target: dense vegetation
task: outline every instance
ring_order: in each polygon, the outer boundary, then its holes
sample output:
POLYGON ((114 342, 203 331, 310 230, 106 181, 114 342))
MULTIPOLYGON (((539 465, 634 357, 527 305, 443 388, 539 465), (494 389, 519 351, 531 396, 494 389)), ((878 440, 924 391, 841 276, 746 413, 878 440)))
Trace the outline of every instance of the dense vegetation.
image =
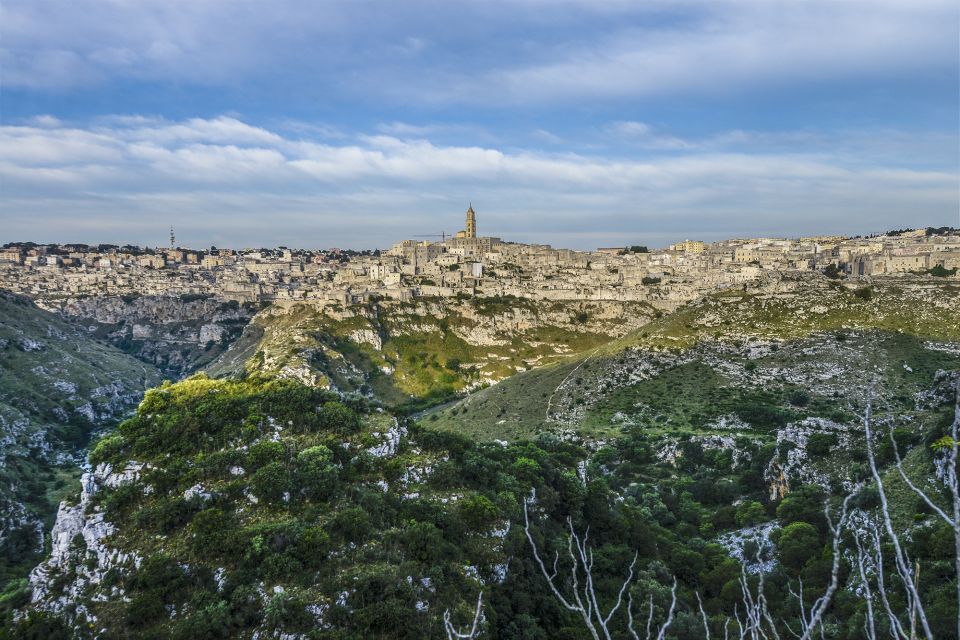
MULTIPOLYGON (((679 604, 668 638, 703 638, 696 597, 699 593, 715 634, 742 607, 741 562, 720 542, 722 534, 771 522, 773 549, 746 540, 739 552, 769 562, 764 589, 776 619, 796 619, 799 602, 789 594, 802 580, 807 607, 827 585, 833 557, 823 505, 841 487, 797 486, 782 499, 771 500, 765 469, 789 451, 744 440, 733 450, 706 447, 694 438, 681 441, 676 456, 660 459, 661 441, 642 427, 626 425, 616 437, 587 448, 546 433, 534 440, 491 445, 398 421, 381 409, 294 382, 252 378, 242 381, 216 381, 200 376, 149 391, 135 416, 97 443, 90 462, 122 469, 133 461, 145 464, 137 480, 99 491, 94 500, 118 530, 108 543, 140 558, 114 567, 81 598, 97 622, 88 627, 84 610, 67 608, 62 619, 36 612, 10 631, 65 637, 98 628, 103 638, 246 638, 255 630, 323 638, 443 638, 442 613, 467 624, 479 591, 484 591, 484 633, 491 638, 583 638, 579 618, 559 606, 534 562, 523 528, 523 501, 534 492, 532 534, 544 558, 566 553, 567 518, 578 532, 589 530, 595 584, 605 605, 612 601, 636 552, 638 577, 631 592, 645 606, 651 597, 656 621, 665 618, 675 577, 679 604)), ((946 638, 956 626, 952 533, 912 494, 899 492, 896 499, 901 525, 911 528, 909 552, 923 567, 920 583, 933 625, 946 638)), ((931 473, 932 446, 948 432, 953 406, 942 401, 905 428, 899 440, 916 474, 931 473)), ((865 601, 843 589, 826 616, 830 638, 861 638, 865 601)), ((868 485, 853 498, 865 515, 876 508, 876 492, 868 485)), ((75 571, 91 561, 78 542, 75 571)), ((618 637, 627 633, 622 613, 611 624, 618 637)))

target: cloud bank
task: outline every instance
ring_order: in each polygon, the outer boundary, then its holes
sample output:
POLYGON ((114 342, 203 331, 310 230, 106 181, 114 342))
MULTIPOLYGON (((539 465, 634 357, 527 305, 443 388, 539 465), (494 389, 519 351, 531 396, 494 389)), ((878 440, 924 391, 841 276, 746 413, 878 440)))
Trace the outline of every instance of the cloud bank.
MULTIPOLYGON (((468 200, 477 208, 481 232, 519 241, 538 241, 583 248, 637 241, 657 245, 685 237, 721 238, 756 233, 861 232, 913 225, 957 223, 958 198, 956 166, 916 167, 890 161, 876 149, 903 139, 892 135, 867 146, 863 132, 837 141, 844 154, 826 153, 812 144, 807 151, 783 151, 775 144, 757 151, 743 150, 752 133, 742 131, 708 139, 671 142, 667 150, 627 156, 436 144, 395 123, 381 128, 398 134, 355 134, 337 142, 276 131, 227 116, 170 121, 156 118, 111 116, 77 127, 47 116, 0 128, 0 176, 4 196, 2 240, 161 242, 167 225, 174 223, 182 240, 190 244, 382 247, 407 236, 458 230, 468 200)), ((641 123, 613 122, 609 128, 655 140, 656 132, 641 123)))

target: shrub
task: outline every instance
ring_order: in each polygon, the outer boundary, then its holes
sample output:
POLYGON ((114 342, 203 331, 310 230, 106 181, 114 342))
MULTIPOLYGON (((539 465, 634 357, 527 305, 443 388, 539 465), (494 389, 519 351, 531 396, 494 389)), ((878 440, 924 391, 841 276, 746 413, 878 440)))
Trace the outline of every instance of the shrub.
POLYGON ((955 275, 957 272, 957 268, 950 269, 946 269, 942 264, 938 264, 932 268, 927 271, 927 273, 933 276, 938 277, 946 277, 955 275))
POLYGON ((253 444, 249 447, 247 459, 251 469, 258 469, 272 462, 281 461, 285 453, 285 448, 282 443, 269 440, 262 440, 253 444))
POLYGON ((24 606, 30 602, 31 592, 32 590, 27 579, 23 578, 21 579, 12 580, 6 584, 4 590, 0 595, 0 619, 2 619, 4 613, 24 606))
POLYGON ((372 531, 372 523, 369 515, 362 509, 358 507, 352 507, 340 511, 333 520, 331 527, 331 532, 337 535, 345 541, 349 542, 360 543, 367 539, 372 531))
POLYGON ((284 465, 278 462, 271 462, 261 468, 252 475, 250 479, 251 488, 256 496, 269 502, 276 502, 282 500, 285 494, 289 492, 291 488, 290 474, 284 465))
POLYGON ((495 521, 498 516, 498 511, 495 505, 488 499, 481 495, 477 495, 464 498, 459 505, 459 515, 464 524, 472 531, 479 531, 488 527, 495 521))
MULTIPOLYGON (((10 638, 17 638, 23 640, 72 640, 77 636, 66 621, 54 614, 41 611, 30 611, 25 617, 17 622, 12 628, 10 638)), ((1 628, 0 635, 5 631, 1 628)))
POLYGON ((896 443, 896 451, 898 451, 901 457, 905 456, 908 449, 920 440, 919 436, 910 430, 897 428, 893 431, 891 440, 891 434, 884 434, 884 437, 877 443, 876 452, 877 462, 880 464, 886 464, 894 461, 895 457, 895 450, 892 438, 896 443))
POLYGON ((803 485, 787 495, 777 507, 776 514, 782 525, 787 526, 795 522, 805 522, 815 526, 822 530, 825 529, 824 510, 824 502, 826 497, 822 488, 816 485, 803 485))
POLYGON ((828 454, 830 450, 838 441, 838 435, 831 433, 822 433, 818 432, 810 435, 807 441, 807 451, 810 456, 822 456, 828 454))
POLYGON ((742 527, 748 527, 763 522, 766 518, 766 511, 762 504, 756 501, 748 500, 739 505, 736 511, 735 519, 737 524, 742 527))
POLYGON ((319 413, 319 421, 322 428, 329 429, 341 433, 349 434, 357 432, 361 426, 361 422, 358 415, 340 402, 329 402, 322 407, 319 413))
POLYGON ((333 462, 333 453, 327 446, 318 445, 306 449, 300 452, 297 457, 297 477, 300 485, 309 496, 316 498, 325 498, 332 494, 337 484, 339 470, 333 462))
POLYGON ((842 277, 842 272, 836 265, 831 263, 823 271, 824 275, 831 279, 838 279, 842 277))
POLYGON ((702 554, 682 546, 676 546, 671 553, 671 561, 672 567, 678 578, 690 584, 695 584, 699 576, 705 569, 705 561, 702 554))
POLYGON ((114 461, 119 456, 126 444, 125 438, 120 433, 114 433, 101 438, 96 444, 90 454, 90 463, 94 466, 101 463, 114 461))
POLYGON ((539 463, 532 459, 520 456, 516 460, 512 466, 512 473, 519 479, 526 482, 531 482, 540 474, 540 467, 539 463))
POLYGON ((805 522, 796 522, 782 529, 777 542, 777 554, 782 565, 788 569, 798 573, 810 559, 819 557, 821 549, 820 534, 814 526, 805 522))
POLYGON ((417 562, 428 563, 436 562, 439 558, 441 551, 446 547, 442 531, 432 524, 427 522, 418 522, 405 529, 402 534, 403 544, 408 556, 417 562))
POLYGON ((791 392, 788 397, 790 404, 797 407, 804 407, 808 405, 810 401, 810 395, 806 390, 798 389, 791 392))
POLYGON ((233 518, 228 514, 217 508, 211 508, 200 512, 193 519, 189 527, 189 538, 191 546, 199 558, 209 556, 218 557, 228 553, 232 548, 232 534, 234 530, 233 518))
POLYGON ((265 618, 266 626, 273 630, 298 630, 305 631, 310 630, 315 623, 313 616, 306 609, 307 602, 288 593, 282 592, 274 595, 266 606, 265 611, 265 618))

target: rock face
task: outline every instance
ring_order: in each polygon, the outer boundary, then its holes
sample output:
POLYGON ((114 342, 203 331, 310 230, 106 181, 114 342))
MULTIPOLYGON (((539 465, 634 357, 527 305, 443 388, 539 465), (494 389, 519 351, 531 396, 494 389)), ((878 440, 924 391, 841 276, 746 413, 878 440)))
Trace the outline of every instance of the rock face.
POLYGON ((154 365, 170 378, 179 378, 198 369, 225 351, 240 334, 255 312, 254 306, 219 300, 211 296, 104 296, 69 298, 38 298, 38 304, 84 327, 91 333, 108 341, 123 350, 154 365))
POLYGON ((0 568, 26 574, 28 565, 43 549, 45 532, 52 522, 59 500, 71 490, 84 456, 83 451, 92 434, 115 423, 138 405, 145 389, 155 385, 161 380, 156 368, 91 337, 89 333, 38 307, 21 297, 0 293, 0 486, 5 487, 0 493, 0 568))
MULTIPOLYGON (((29 576, 33 604, 62 613, 67 607, 81 602, 81 596, 89 586, 99 585, 107 571, 116 566, 128 563, 139 565, 139 558, 109 547, 105 541, 114 531, 114 526, 105 520, 103 511, 92 503, 93 497, 102 486, 114 488, 138 479, 142 465, 132 463, 116 473, 108 464, 101 464, 92 472, 83 473, 81 480, 81 493, 79 503, 73 506, 63 501, 59 507, 56 521, 51 532, 51 553, 47 560, 33 569, 29 576), (74 575, 74 579, 56 592, 53 587, 55 576, 74 575)), ((77 613, 92 616, 80 603, 77 613)))

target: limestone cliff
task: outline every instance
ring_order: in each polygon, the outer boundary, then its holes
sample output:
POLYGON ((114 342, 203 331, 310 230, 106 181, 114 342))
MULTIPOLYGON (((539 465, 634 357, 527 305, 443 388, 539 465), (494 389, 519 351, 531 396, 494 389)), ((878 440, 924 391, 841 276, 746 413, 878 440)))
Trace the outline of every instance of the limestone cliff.
POLYGON ((212 296, 192 295, 183 296, 133 295, 129 296, 87 296, 67 298, 38 298, 38 304, 83 327, 93 335, 104 339, 121 349, 157 367, 169 378, 178 379, 201 367, 221 354, 240 333, 255 312, 254 305, 220 300, 212 296))

